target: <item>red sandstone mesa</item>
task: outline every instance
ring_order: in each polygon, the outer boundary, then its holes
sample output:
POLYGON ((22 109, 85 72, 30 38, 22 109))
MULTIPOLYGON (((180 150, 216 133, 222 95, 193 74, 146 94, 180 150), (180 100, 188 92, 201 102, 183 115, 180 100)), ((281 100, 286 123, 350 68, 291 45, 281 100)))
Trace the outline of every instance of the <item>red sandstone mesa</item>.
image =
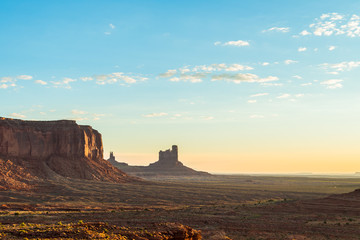
POLYGON ((128 176, 120 170, 114 167, 103 159, 103 147, 101 134, 89 126, 82 126, 71 120, 47 121, 27 121, 3 118, 0 118, 0 188, 22 188, 27 185, 33 180, 46 179, 57 179, 64 177, 115 182, 125 182, 134 180, 134 178, 128 176))

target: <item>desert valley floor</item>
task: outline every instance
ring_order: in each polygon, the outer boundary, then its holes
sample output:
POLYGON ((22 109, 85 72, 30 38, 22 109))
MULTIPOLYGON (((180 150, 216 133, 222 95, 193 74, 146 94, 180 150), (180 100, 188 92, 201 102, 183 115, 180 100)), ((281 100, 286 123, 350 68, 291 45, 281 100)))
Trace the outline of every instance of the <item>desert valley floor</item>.
POLYGON ((312 177, 290 176, 217 175, 208 177, 166 178, 153 178, 142 181, 122 184, 69 179, 53 182, 45 182, 28 191, 9 190, 0 192, 0 236, 4 239, 44 239, 48 238, 69 239, 83 238, 112 239, 113 233, 130 229, 135 230, 128 237, 119 239, 177 239, 175 238, 157 238, 154 234, 159 228, 173 224, 182 224, 201 231, 202 239, 360 239, 360 191, 355 191, 360 185, 360 178, 312 177))

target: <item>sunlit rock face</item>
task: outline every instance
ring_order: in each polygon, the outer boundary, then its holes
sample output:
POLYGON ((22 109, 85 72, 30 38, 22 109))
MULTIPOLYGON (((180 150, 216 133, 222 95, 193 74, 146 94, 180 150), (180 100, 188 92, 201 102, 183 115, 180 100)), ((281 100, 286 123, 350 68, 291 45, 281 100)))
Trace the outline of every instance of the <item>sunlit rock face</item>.
POLYGON ((0 155, 13 157, 30 158, 48 158, 54 155, 62 157, 84 157, 92 159, 103 159, 103 148, 101 136, 97 131, 88 126, 78 126, 75 121, 68 120, 52 121, 26 121, 2 118, 0 121, 0 155))
POLYGON ((130 177, 103 159, 103 147, 101 134, 89 126, 82 126, 71 120, 47 121, 27 121, 4 118, 0 118, 0 189, 20 189, 31 185, 31 181, 36 180, 44 180, 48 179, 57 180, 65 178, 71 178, 102 181, 119 182, 126 182, 135 180, 135 177, 130 177))

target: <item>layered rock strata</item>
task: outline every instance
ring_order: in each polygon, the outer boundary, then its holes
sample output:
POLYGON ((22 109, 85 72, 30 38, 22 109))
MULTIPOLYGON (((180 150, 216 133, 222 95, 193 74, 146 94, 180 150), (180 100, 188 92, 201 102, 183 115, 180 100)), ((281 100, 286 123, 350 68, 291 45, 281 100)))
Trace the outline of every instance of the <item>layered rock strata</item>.
POLYGON ((130 181, 132 178, 113 166, 103 159, 103 147, 101 134, 89 126, 82 126, 71 120, 47 121, 26 121, 14 119, 0 118, 0 188, 15 188, 20 187, 32 180, 37 179, 58 179, 62 177, 117 182, 123 182, 130 181))

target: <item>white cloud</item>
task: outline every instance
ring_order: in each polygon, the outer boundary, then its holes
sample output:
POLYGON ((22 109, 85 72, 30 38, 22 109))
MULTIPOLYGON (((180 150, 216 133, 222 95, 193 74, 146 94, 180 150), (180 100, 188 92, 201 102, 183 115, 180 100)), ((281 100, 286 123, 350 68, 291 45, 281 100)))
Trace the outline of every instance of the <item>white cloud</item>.
POLYGON ((335 50, 337 48, 334 46, 330 46, 328 50, 331 51, 335 50))
POLYGON ((47 85, 47 82, 46 82, 42 80, 36 80, 35 83, 42 85, 47 85))
POLYGON ((16 77, 17 79, 24 80, 29 80, 33 79, 33 77, 29 75, 20 75, 16 77))
POLYGON ((304 96, 304 94, 296 94, 295 97, 299 98, 304 96))
POLYGON ((0 87, 0 89, 5 89, 9 87, 7 84, 1 84, 0 87))
POLYGON ((251 103, 256 103, 258 101, 256 100, 249 100, 246 102, 251 103))
POLYGON ((298 63, 298 61, 287 59, 289 60, 285 60, 284 63, 287 65, 295 63, 298 63))
POLYGON ((344 86, 340 83, 344 80, 340 79, 331 79, 329 80, 328 80, 320 82, 320 84, 325 85, 326 85, 326 88, 331 89, 341 88, 344 86))
POLYGON ((219 64, 201 65, 196 66, 191 70, 189 71, 196 72, 205 71, 205 72, 224 71, 237 71, 248 70, 252 70, 253 68, 249 66, 237 64, 228 64, 223 63, 219 64))
POLYGON ((96 80, 96 84, 101 85, 110 84, 119 83, 122 85, 127 84, 131 84, 135 83, 139 81, 144 81, 148 79, 148 78, 143 77, 139 76, 128 76, 121 72, 113 72, 115 73, 99 75, 95 75, 94 78, 96 80))
POLYGON ((219 63, 221 64, 199 65, 192 67, 188 66, 177 69, 171 69, 164 73, 159 74, 158 77, 170 78, 169 80, 173 82, 179 82, 181 81, 186 82, 197 83, 201 82, 205 79, 211 77, 213 72, 237 72, 247 70, 251 70, 254 68, 252 67, 235 63, 231 64, 219 63))
POLYGON ((279 99, 283 99, 288 98, 292 95, 288 94, 283 94, 277 97, 279 99))
POLYGON ((158 113, 153 113, 145 115, 142 115, 147 118, 159 117, 166 116, 169 114, 167 113, 162 112, 158 113))
MULTIPOLYGON (((327 70, 334 70, 337 72, 349 71, 360 66, 360 61, 349 61, 347 62, 346 61, 342 62, 333 64, 326 63, 322 64, 320 64, 320 68, 321 67, 327 70)), ((330 72, 332 71, 328 72, 334 74, 334 72, 330 72)), ((337 74, 336 72, 335 74, 337 74)))
POLYGON ((249 118, 256 119, 261 119, 265 117, 263 115, 259 115, 255 114, 250 116, 249 117, 249 118))
POLYGON ((290 28, 288 27, 273 27, 266 30, 261 31, 263 32, 267 32, 274 31, 279 32, 286 33, 290 31, 290 28))
POLYGON ((303 52, 307 50, 307 48, 305 47, 299 47, 298 50, 299 52, 303 52))
POLYGON ((311 81, 310 83, 304 83, 300 85, 302 86, 308 86, 312 85, 311 81))
POLYGON ((104 32, 105 35, 111 35, 111 32, 104 32))
POLYGON ((294 75, 293 78, 300 79, 302 79, 302 77, 298 75, 294 75))
POLYGON ((60 87, 68 89, 71 89, 70 83, 76 81, 75 79, 64 77, 66 78, 64 78, 60 81, 54 81, 50 82, 54 85, 55 88, 60 88, 60 87))
POLYGON ((300 32, 300 35, 303 36, 311 35, 311 33, 306 30, 302 30, 304 31, 300 32))
POLYGON ((212 81, 218 81, 222 80, 235 83, 238 84, 242 82, 253 83, 253 82, 262 83, 266 82, 275 81, 279 80, 278 77, 273 76, 269 76, 265 78, 261 78, 258 76, 254 74, 247 73, 243 74, 244 73, 240 73, 236 74, 225 74, 213 75, 212 77, 212 81))
POLYGON ((26 116, 22 114, 16 113, 11 113, 10 115, 11 117, 20 118, 25 118, 26 116))
POLYGON ((111 29, 115 29, 115 25, 114 25, 110 23, 109 25, 111 29))
POLYGON ((180 76, 178 77, 174 77, 169 80, 173 82, 178 82, 182 81, 184 82, 199 83, 203 81, 203 80, 201 79, 206 77, 206 74, 200 73, 197 73, 193 74, 180 74, 180 76))
POLYGON ((93 77, 80 77, 80 80, 85 81, 92 81, 93 79, 93 77))
POLYGON ((271 63, 267 62, 264 62, 260 65, 267 66, 271 63))
POLYGON ((222 44, 221 42, 218 42, 220 41, 214 43, 215 46, 221 45, 224 46, 235 46, 240 47, 244 46, 248 46, 251 44, 247 41, 239 40, 235 41, 229 41, 222 44))
MULTIPOLYGON (((341 35, 345 35, 351 37, 360 37, 360 16, 355 14, 354 13, 351 17, 349 16, 342 15, 338 13, 326 13, 328 14, 323 14, 318 18, 315 19, 314 23, 309 25, 310 29, 315 36, 324 36, 341 35)), ((309 32, 305 30, 304 31, 309 32)))
POLYGON ((269 93, 260 93, 256 94, 250 95, 250 97, 257 97, 269 95, 269 93))

